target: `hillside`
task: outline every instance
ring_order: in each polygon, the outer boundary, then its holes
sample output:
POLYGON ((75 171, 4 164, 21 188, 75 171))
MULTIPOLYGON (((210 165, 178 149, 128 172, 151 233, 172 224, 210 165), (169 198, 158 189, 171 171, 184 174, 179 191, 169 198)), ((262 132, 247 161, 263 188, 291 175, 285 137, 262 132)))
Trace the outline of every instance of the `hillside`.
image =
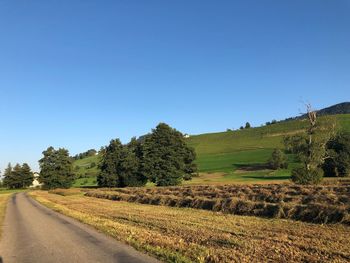
MULTIPOLYGON (((197 162, 201 172, 211 173, 218 172, 224 173, 225 175, 218 176, 214 174, 215 180, 210 176, 203 176, 202 180, 195 178, 192 183, 211 182, 217 181, 220 182, 229 182, 234 181, 238 182, 253 181, 258 181, 281 180, 289 178, 291 169, 297 165, 294 161, 293 155, 288 156, 291 163, 288 170, 273 171, 266 169, 265 165, 271 154, 274 148, 283 148, 282 142, 283 136, 295 134, 306 128, 308 124, 307 120, 303 119, 276 123, 276 124, 260 127, 242 130, 198 135, 189 138, 188 143, 196 149, 197 157, 197 162)), ((343 130, 350 131, 350 114, 336 115, 330 117, 336 119, 339 129, 343 130)))
POLYGON ((343 102, 345 103, 341 103, 325 108, 318 111, 317 112, 319 116, 327 115, 344 114, 350 114, 350 102, 343 102))
MULTIPOLYGON (((241 130, 197 135, 192 136, 187 139, 188 144, 195 148, 197 155, 197 162, 201 176, 186 183, 210 183, 231 182, 262 181, 281 180, 289 178, 291 168, 297 164, 293 162, 293 156, 289 156, 291 164, 288 170, 273 171, 266 169, 265 164, 269 158, 274 148, 283 148, 282 141, 283 136, 295 134, 306 128, 308 124, 306 120, 290 120, 292 121, 281 122, 271 125, 260 127, 241 130)), ((98 156, 94 156, 74 162, 80 175, 84 177, 91 177, 88 179, 80 179, 79 183, 85 181, 86 186, 94 183, 94 179, 90 178, 97 174, 98 170, 96 167, 88 169, 90 162, 98 163, 98 156)), ((330 117, 336 119, 339 129, 343 130, 350 131, 350 114, 333 115, 330 117)))
MULTIPOLYGON (((339 103, 316 111, 318 116, 333 115, 346 114, 350 114, 350 102, 342 102, 344 103, 339 103)), ((294 117, 286 119, 287 120, 305 119, 307 116, 307 114, 303 114, 300 116, 294 117)))

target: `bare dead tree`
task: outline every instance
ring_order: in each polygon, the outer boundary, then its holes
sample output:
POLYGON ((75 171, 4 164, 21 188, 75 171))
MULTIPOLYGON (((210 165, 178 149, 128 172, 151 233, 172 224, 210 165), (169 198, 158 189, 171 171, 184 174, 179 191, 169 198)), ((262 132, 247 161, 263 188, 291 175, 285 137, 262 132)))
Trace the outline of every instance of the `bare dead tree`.
POLYGON ((326 151, 326 145, 330 138, 335 135, 336 128, 336 124, 333 119, 325 116, 322 120, 318 121, 317 115, 317 111, 313 110, 313 109, 310 103, 306 103, 305 106, 307 111, 307 115, 310 126, 307 130, 308 141, 307 142, 307 162, 306 167, 308 171, 317 167, 327 159, 328 155, 326 151))
POLYGON ((316 111, 312 109, 312 107, 310 103, 306 104, 308 118, 311 126, 314 127, 316 124, 317 117, 317 113, 316 111))

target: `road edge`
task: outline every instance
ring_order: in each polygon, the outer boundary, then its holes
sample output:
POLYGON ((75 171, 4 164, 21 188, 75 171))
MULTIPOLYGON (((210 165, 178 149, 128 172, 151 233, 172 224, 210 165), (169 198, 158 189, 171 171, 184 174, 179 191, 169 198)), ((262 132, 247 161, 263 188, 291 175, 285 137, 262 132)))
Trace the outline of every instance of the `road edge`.
POLYGON ((93 232, 103 239, 117 243, 117 245, 128 251, 132 255, 136 257, 138 256, 142 256, 148 259, 149 262, 159 263, 163 262, 156 255, 144 250, 139 249, 131 244, 126 243, 122 241, 118 240, 104 231, 97 228, 92 225, 86 223, 78 218, 72 217, 55 207, 51 206, 47 203, 41 202, 34 196, 29 192, 23 193, 33 205, 40 209, 42 209, 51 214, 51 216, 55 216, 61 220, 64 220, 76 226, 89 233, 93 232))

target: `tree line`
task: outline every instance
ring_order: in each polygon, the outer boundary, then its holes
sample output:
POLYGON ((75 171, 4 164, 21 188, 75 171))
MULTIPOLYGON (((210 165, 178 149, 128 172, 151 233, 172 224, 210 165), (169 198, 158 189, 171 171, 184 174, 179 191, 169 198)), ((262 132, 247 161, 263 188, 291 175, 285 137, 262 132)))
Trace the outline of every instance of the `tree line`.
MULTIPOLYGON (((97 177, 98 186, 103 187, 112 187, 143 186, 149 181, 158 186, 163 186, 178 185, 184 180, 190 180, 197 171, 197 167, 194 162, 196 157, 194 149, 188 146, 185 141, 182 133, 164 123, 160 123, 151 133, 144 136, 139 140, 132 138, 130 142, 124 145, 119 139, 112 139, 109 144, 100 150, 101 160, 99 165, 100 171, 97 177)), ((54 188, 69 188, 73 183, 75 178, 73 170, 73 161, 69 154, 68 150, 61 148, 57 150, 52 147, 50 147, 43 152, 43 158, 39 160, 40 170, 41 168, 39 180, 43 184, 43 188, 49 189, 54 188)))
POLYGON ((82 153, 76 154, 75 156, 71 157, 75 160, 83 159, 87 157, 94 156, 98 153, 97 152, 95 149, 90 149, 82 153))
POLYGON ((104 187, 144 186, 148 180, 158 186, 164 186, 179 185, 184 180, 190 180, 197 171, 197 166, 193 163, 196 157, 194 149, 188 146, 185 141, 183 134, 164 123, 160 123, 156 128, 152 130, 152 133, 147 135, 141 141, 134 138, 126 145, 122 145, 119 139, 112 140, 109 145, 102 150, 102 159, 99 167, 101 171, 97 178, 98 185, 104 187))
POLYGON ((11 189, 17 189, 29 187, 32 183, 34 179, 34 174, 31 170, 30 166, 26 163, 21 164, 23 165, 17 164, 13 167, 12 166, 10 162, 4 172, 3 176, 4 178, 2 182, 3 186, 8 188, 11 189))

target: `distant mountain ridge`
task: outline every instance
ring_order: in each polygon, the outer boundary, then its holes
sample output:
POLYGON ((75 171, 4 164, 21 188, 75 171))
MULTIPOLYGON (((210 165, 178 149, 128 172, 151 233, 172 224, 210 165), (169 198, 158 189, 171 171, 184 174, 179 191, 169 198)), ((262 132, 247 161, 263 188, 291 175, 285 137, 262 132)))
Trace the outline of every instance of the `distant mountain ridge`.
POLYGON ((336 104, 332 106, 319 110, 317 112, 318 115, 326 115, 343 114, 349 114, 350 112, 350 102, 344 102, 342 103, 336 104))
MULTIPOLYGON (((330 115, 345 114, 350 114, 350 102, 342 102, 344 103, 339 103, 316 111, 318 116, 330 115)), ((287 119, 285 120, 290 120, 303 119, 307 117, 307 114, 302 114, 301 116, 293 117, 287 119)))

